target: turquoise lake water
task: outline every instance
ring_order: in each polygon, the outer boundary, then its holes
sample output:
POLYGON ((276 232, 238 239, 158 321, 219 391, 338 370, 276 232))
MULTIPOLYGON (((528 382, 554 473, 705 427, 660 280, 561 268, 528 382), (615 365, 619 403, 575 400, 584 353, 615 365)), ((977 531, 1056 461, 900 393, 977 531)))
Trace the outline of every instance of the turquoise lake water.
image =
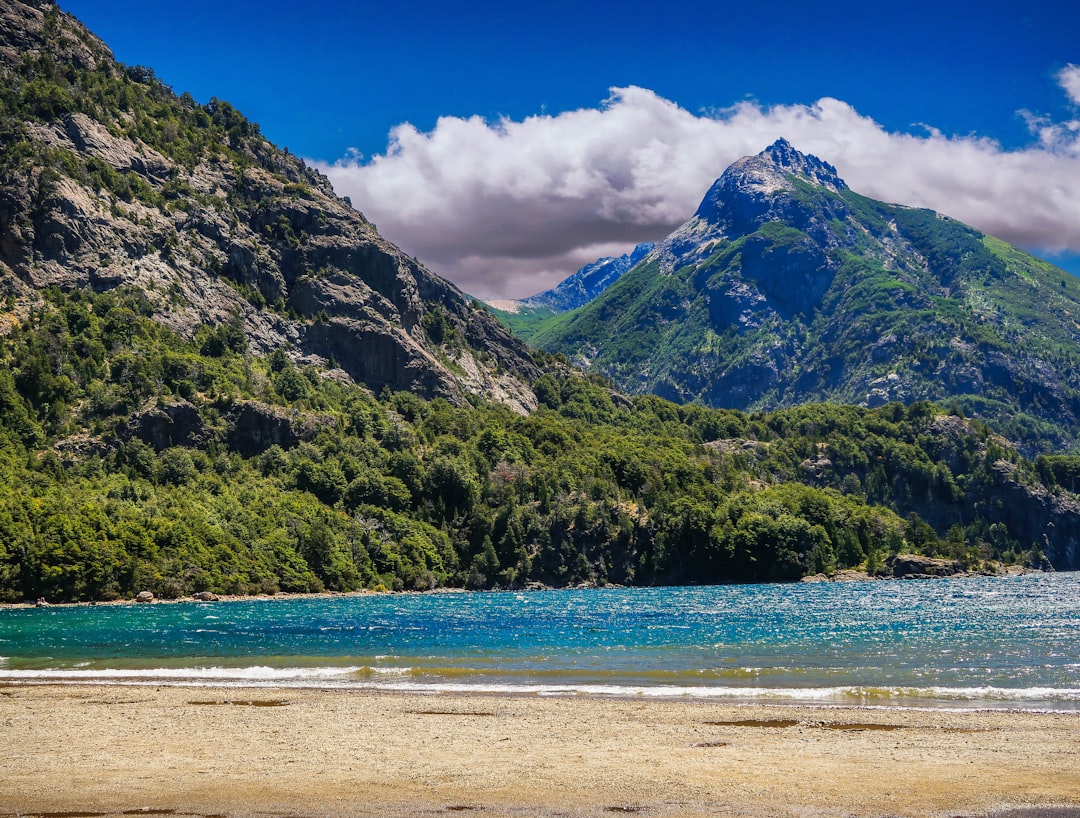
POLYGON ((688 697, 767 702, 1080 710, 1080 574, 922 581, 390 595, 199 603, 7 609, 0 612, 0 683, 91 682, 419 690, 688 697))

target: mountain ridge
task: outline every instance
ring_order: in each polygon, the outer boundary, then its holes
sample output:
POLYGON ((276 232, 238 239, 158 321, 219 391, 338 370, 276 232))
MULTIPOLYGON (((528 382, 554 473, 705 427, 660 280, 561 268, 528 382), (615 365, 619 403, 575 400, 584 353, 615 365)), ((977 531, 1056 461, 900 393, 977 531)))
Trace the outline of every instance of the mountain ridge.
POLYGON ((799 153, 782 139, 759 154, 736 161, 710 188, 696 212, 637 265, 587 305, 549 320, 530 342, 604 375, 630 394, 652 392, 672 400, 748 410, 765 410, 822 400, 868 406, 923 400, 956 401, 966 412, 989 420, 1032 452, 1071 449, 1079 443, 1080 355, 1073 351, 1080 339, 1080 285, 1065 272, 950 218, 926 210, 876 202, 849 189, 830 164, 799 153))
POLYGON ((147 68, 121 66, 102 42, 52 3, 12 1, 0 13, 0 68, 4 75, 3 149, 0 155, 0 285, 23 313, 40 288, 89 286, 101 291, 129 282, 147 291, 159 320, 189 337, 201 325, 239 320, 253 349, 266 354, 282 346, 299 362, 319 363, 373 389, 405 389, 463 404, 470 394, 488 394, 526 412, 536 405, 527 382, 540 374, 528 350, 467 296, 380 236, 373 225, 335 194, 327 179, 264 139, 257 126, 218 98, 200 106, 188 94, 176 95, 147 68))
POLYGON ((654 243, 646 242, 637 245, 630 252, 618 257, 604 257, 582 267, 553 288, 516 302, 525 307, 547 307, 557 312, 574 309, 587 303, 618 280, 621 275, 638 263, 653 249, 654 243))

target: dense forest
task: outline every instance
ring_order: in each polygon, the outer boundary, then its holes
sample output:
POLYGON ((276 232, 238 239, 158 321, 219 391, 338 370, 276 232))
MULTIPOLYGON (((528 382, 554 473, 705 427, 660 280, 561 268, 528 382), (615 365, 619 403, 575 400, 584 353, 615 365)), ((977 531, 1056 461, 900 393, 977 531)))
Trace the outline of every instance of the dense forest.
POLYGON ((626 399, 597 376, 585 376, 538 352, 545 373, 534 386, 543 406, 527 417, 479 399, 467 407, 390 390, 377 396, 324 370, 294 364, 285 353, 252 356, 237 322, 201 327, 189 341, 152 320, 144 294, 121 287, 103 294, 52 291, 3 338, 0 366, 0 595, 3 599, 104 600, 128 597, 143 589, 168 599, 203 590, 238 594, 370 589, 483 588, 570 584, 783 581, 856 566, 874 574, 897 551, 949 556, 976 570, 990 559, 1038 565, 1042 546, 1005 518, 1016 497, 1042 497, 1075 488, 1077 464, 1065 457, 1027 461, 988 428, 927 403, 873 409, 823 405, 753 414, 676 405, 650 395, 626 399))

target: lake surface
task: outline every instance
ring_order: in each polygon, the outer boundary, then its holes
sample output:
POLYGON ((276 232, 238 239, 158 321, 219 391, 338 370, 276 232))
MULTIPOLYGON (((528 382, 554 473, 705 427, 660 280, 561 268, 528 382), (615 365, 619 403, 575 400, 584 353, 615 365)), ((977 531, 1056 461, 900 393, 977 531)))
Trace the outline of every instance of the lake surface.
POLYGON ((756 702, 1080 710, 1080 573, 920 581, 357 596, 202 603, 17 608, 0 611, 0 683, 82 682, 299 687, 690 697, 756 702))

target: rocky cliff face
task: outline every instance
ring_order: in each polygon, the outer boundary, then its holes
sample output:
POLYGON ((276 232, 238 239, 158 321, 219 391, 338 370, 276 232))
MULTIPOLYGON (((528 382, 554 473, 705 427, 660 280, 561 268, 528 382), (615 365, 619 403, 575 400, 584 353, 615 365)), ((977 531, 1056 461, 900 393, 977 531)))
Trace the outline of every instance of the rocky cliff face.
POLYGON ((146 292, 160 321, 188 335, 201 325, 239 320, 254 351, 264 353, 283 346, 297 360, 336 367, 372 389, 408 390, 461 404, 469 393, 492 396, 526 412, 536 404, 527 383, 539 374, 526 348, 464 294, 383 239, 363 216, 334 194, 327 180, 266 140, 238 111, 219 99, 200 106, 189 95, 177 96, 147 69, 122 67, 99 40, 49 2, 9 1, 0 10, 0 136, 0 284, 16 312, 43 287, 108 289, 129 284, 146 292))
POLYGON ((760 154, 737 161, 712 185, 695 214, 607 290, 581 309, 546 324, 530 342, 608 376, 629 393, 650 392, 681 402, 699 401, 711 406, 756 410, 827 401, 868 406, 923 400, 956 401, 967 414, 988 419, 1030 454, 1080 445, 1080 287, 1073 277, 1010 246, 940 214, 872 201, 850 190, 832 166, 779 140, 760 154))
POLYGON ((994 465, 998 481, 997 505, 1003 524, 1019 538, 1038 544, 1045 555, 1050 567, 1060 570, 1080 570, 1080 502, 1075 494, 1064 492, 1053 492, 1040 485, 1036 485, 1019 480, 1016 465, 1005 461, 1000 461, 994 465))

